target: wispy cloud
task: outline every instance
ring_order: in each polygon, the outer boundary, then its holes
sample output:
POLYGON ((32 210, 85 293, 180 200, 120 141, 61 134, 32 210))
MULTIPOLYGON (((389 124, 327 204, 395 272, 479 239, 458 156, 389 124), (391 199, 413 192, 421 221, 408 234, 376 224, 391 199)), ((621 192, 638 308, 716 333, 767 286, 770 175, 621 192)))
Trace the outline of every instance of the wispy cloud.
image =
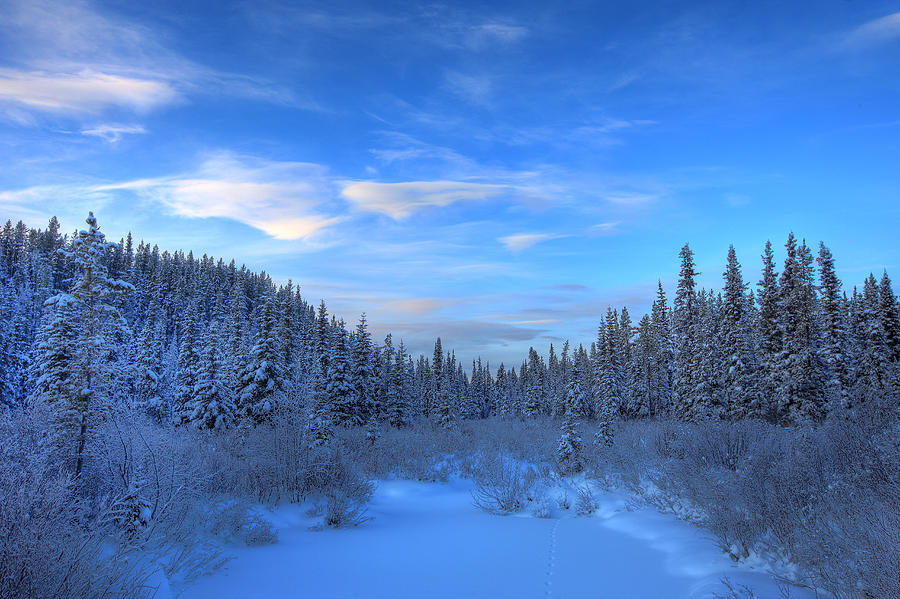
POLYGON ((4 7, 4 29, 0 30, 0 43, 4 43, 6 66, 0 68, 0 108, 10 118, 21 125, 37 125, 40 121, 29 114, 49 113, 77 118, 111 109, 117 109, 143 113, 201 93, 227 94, 306 109, 321 110, 312 99, 298 99, 294 94, 253 76, 219 71, 190 61, 160 42, 168 37, 164 32, 120 18, 86 1, 10 0, 4 7))
POLYGON ((520 41, 528 35, 529 31, 526 27, 500 23, 486 23, 482 24, 470 26, 469 35, 469 41, 471 45, 478 46, 499 42, 504 43, 511 43, 520 41))
POLYGON ((880 18, 869 21, 853 29, 844 39, 844 46, 848 48, 857 49, 861 49, 890 41, 894 39, 900 38, 900 12, 896 12, 880 18))
POLYGON ((82 135, 99 137, 110 143, 116 143, 125 135, 143 134, 147 133, 146 129, 141 125, 102 124, 87 128, 81 130, 82 135))
POLYGON ((539 243, 560 237, 555 235, 540 233, 522 233, 498 238, 498 241, 504 245, 509 250, 513 252, 518 252, 531 247, 539 243))
POLYGON ((621 223, 618 221, 612 221, 608 222, 604 222, 595 224, 588 228, 585 234, 590 237, 605 236, 613 235, 619 232, 617 228, 621 223))
POLYGON ((505 187, 500 185, 454 181, 413 181, 396 183, 358 182, 347 182, 340 194, 360 210, 385 214, 396 220, 402 219, 423 208, 434 206, 440 207, 463 201, 480 201, 495 197, 507 191, 505 187))
POLYGON ((493 90, 493 83, 490 77, 486 75, 475 75, 467 74, 455 71, 450 71, 445 75, 446 81, 446 86, 452 93, 474 104, 481 105, 485 105, 489 104, 493 90))
POLYGON ((424 297, 422 298, 413 298, 384 301, 384 307, 389 310, 398 312, 405 316, 419 317, 426 314, 432 314, 446 308, 460 304, 462 300, 456 300, 445 298, 424 297))
POLYGON ((174 214, 192 218, 220 217, 243 223, 260 230, 277 239, 305 239, 338 222, 340 217, 325 214, 322 207, 334 196, 330 180, 324 168, 319 165, 299 162, 276 162, 225 152, 210 155, 196 171, 179 176, 145 179, 100 186, 95 190, 106 192, 130 191, 163 205, 174 214))
POLYGON ((86 69, 79 72, 70 74, 39 72, 28 72, 12 69, 0 69, 0 102, 12 102, 43 111, 95 112, 108 107, 124 107, 141 113, 178 99, 178 93, 166 82, 107 74, 86 69))

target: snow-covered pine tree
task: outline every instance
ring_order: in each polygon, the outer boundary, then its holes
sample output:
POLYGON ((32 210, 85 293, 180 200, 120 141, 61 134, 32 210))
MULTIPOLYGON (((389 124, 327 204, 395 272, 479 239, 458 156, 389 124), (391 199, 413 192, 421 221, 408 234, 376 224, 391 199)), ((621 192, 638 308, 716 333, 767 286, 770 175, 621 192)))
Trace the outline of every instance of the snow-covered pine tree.
POLYGON ((560 474, 573 474, 581 471, 584 466, 582 453, 583 449, 583 443, 577 429, 577 417, 578 411, 585 402, 585 397, 580 385, 581 373, 577 362, 573 368, 572 375, 568 381, 567 385, 564 417, 557 449, 557 461, 560 474))
POLYGON ((182 314, 180 325, 180 340, 177 364, 175 400, 172 412, 174 424, 183 424, 188 422, 191 413, 189 407, 194 395, 197 382, 200 353, 200 341, 198 336, 197 313, 195 302, 191 302, 182 314))
POLYGON ((889 360, 895 369, 900 361, 900 305, 892 289, 892 284, 887 272, 883 271, 879 286, 879 316, 885 336, 889 360))
POLYGON ((803 420, 818 420, 824 413, 824 389, 823 370, 816 348, 817 305, 814 287, 813 257, 804 240, 798 248, 792 232, 786 244, 787 255, 779 286, 778 319, 782 347, 776 358, 776 369, 779 374, 776 392, 779 419, 787 422, 803 420))
POLYGON ((135 376, 135 389, 137 406, 158 422, 162 422, 167 416, 167 410, 162 397, 162 385, 161 376, 162 372, 163 332, 161 325, 148 318, 139 337, 139 346, 137 350, 137 366, 135 376))
POLYGON ((373 351, 371 337, 367 327, 366 315, 363 313, 356 328, 355 334, 350 337, 350 352, 351 384, 353 391, 353 404, 350 409, 349 421, 355 425, 361 425, 365 423, 371 418, 379 418, 381 409, 380 403, 375 395, 375 376, 373 364, 373 351))
POLYGON ((527 386, 522 411, 525 416, 533 416, 542 412, 545 401, 545 369, 542 358, 538 354, 532 346, 529 350, 527 373, 527 386))
POLYGON ((644 314, 637 326, 637 335, 633 347, 633 363, 634 379, 632 391, 632 404, 640 416, 649 416, 654 402, 653 368, 655 349, 652 322, 649 314, 644 314))
POLYGON ((696 389, 695 369, 699 360, 696 336, 699 326, 698 322, 699 316, 695 286, 695 277, 700 274, 695 269, 692 252, 687 244, 680 250, 681 268, 674 304, 673 319, 673 329, 675 345, 674 388, 676 413, 683 418, 691 420, 698 411, 698 406, 694 406, 695 400, 694 393, 696 389))
POLYGON ((457 416, 454 403, 454 397, 452 391, 452 371, 448 368, 444 368, 440 377, 436 383, 437 393, 437 403, 435 410, 438 425, 444 429, 449 429, 455 426, 457 416))
POLYGON ((437 408, 439 401, 441 379, 443 375, 443 352, 441 340, 438 336, 435 342, 431 364, 427 372, 428 376, 424 381, 424 395, 423 412, 426 417, 430 416, 437 408))
POLYGON ((40 401, 50 405, 54 411, 64 411, 70 397, 75 396, 77 380, 73 375, 72 366, 75 361, 75 347, 77 315, 74 302, 66 295, 61 294, 49 299, 45 305, 43 321, 36 344, 30 376, 30 384, 32 391, 31 404, 40 401))
POLYGON ((694 336, 695 345, 694 362, 692 368, 692 376, 695 386, 691 408, 682 415, 686 420, 695 421, 711 418, 721 418, 725 416, 720 378, 719 365, 724 361, 720 350, 721 346, 718 334, 718 316, 721 298, 714 295, 712 291, 707 292, 704 288, 696 297, 697 314, 694 336))
POLYGON ((48 345, 38 357, 36 364, 37 381, 46 380, 46 388, 55 389, 49 398, 56 414, 57 440, 65 452, 73 459, 75 475, 79 476, 82 470, 86 443, 97 422, 109 408, 120 381, 118 377, 122 345, 130 337, 130 332, 117 307, 119 299, 134 289, 129 283, 110 277, 104 263, 104 256, 111 246, 106 240, 92 212, 86 220, 87 228, 78 232, 72 243, 70 257, 79 272, 69 292, 56 295, 46 301, 48 335, 43 338, 48 345), (72 345, 71 350, 60 351, 51 344, 67 342, 72 345), (68 377, 60 377, 61 360, 67 361, 68 377), (72 337, 64 333, 72 326, 72 337), (53 324, 60 320, 68 322, 53 324))
POLYGON ((826 369, 826 378, 824 392, 826 405, 829 411, 849 409, 850 405, 850 396, 849 392, 851 385, 846 347, 848 332, 841 282, 836 275, 833 256, 824 243, 820 243, 818 261, 820 273, 819 293, 820 297, 820 340, 818 346, 819 355, 826 369))
POLYGON ((203 343, 202 355, 197 374, 197 380, 193 396, 187 407, 189 412, 188 421, 194 427, 203 430, 221 430, 230 426, 236 421, 237 408, 232 395, 224 380, 224 365, 221 355, 219 323, 213 321, 208 327, 203 343))
POLYGON ((601 420, 610 418, 615 419, 620 412, 621 404, 620 365, 618 361, 617 342, 619 335, 617 314, 610 307, 598 330, 594 368, 594 403, 595 417, 601 420))
POLYGON ((389 371, 391 376, 389 388, 390 390, 387 403, 387 414, 390 425, 399 429, 408 424, 410 415, 410 403, 409 398, 411 383, 408 371, 406 347, 401 341, 389 371))
POLYGON ((243 416, 255 424, 271 422, 275 415, 278 405, 284 398, 290 383, 285 377, 285 369, 280 351, 279 341, 276 337, 276 318, 274 298, 269 296, 264 301, 258 322, 254 344, 240 378, 241 389, 237 398, 238 407, 243 416))
POLYGON ((341 321, 332 335, 331 352, 328 363, 328 373, 325 392, 334 423, 342 425, 354 424, 354 412, 355 404, 351 379, 350 367, 348 362, 347 333, 343 321, 341 321))
POLYGON ((881 298, 878 283, 871 272, 865 281, 862 295, 858 299, 857 316, 859 320, 858 331, 859 352, 856 385, 856 396, 864 403, 882 402, 886 393, 890 389, 890 382, 888 377, 890 357, 882 319, 880 315, 881 298))
POLYGON ((672 405, 673 346, 670 331, 670 319, 665 292, 660 281, 658 282, 657 296, 652 306, 650 319, 652 330, 650 369, 650 398, 649 413, 651 417, 669 413, 672 405))
POLYGON ((762 256, 763 264, 762 277, 758 284, 759 292, 757 297, 759 306, 757 336, 758 358, 760 369, 759 383, 761 407, 761 412, 768 420, 773 421, 777 419, 778 410, 777 393, 779 373, 777 360, 782 348, 783 342, 781 330, 779 326, 779 300, 780 292, 771 241, 767 241, 762 256))
POLYGON ((745 284, 742 277, 741 269, 733 245, 729 247, 726 270, 723 275, 725 281, 724 296, 720 318, 719 340, 721 344, 724 359, 722 365, 722 389, 724 396, 725 416, 731 419, 739 419, 751 416, 761 416, 760 410, 755 359, 752 343, 752 330, 745 284))

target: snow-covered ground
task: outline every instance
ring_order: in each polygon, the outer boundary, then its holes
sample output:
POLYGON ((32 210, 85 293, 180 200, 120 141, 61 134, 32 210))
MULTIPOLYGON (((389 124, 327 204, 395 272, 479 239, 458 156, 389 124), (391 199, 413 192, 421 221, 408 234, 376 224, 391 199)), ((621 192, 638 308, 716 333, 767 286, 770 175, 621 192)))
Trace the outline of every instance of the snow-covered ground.
MULTIPOLYGON (((612 494, 598 496, 600 508, 593 516, 581 517, 554 504, 551 518, 535 518, 526 510, 517 516, 487 515, 472 505, 470 481, 459 480, 444 484, 381 480, 367 511, 374 519, 355 529, 313 531, 308 528, 318 521, 296 506, 285 506, 267 515, 279 531, 279 543, 270 546, 231 549, 234 559, 212 576, 202 578, 170 593, 183 599, 314 598, 549 598, 709 598, 726 591, 720 580, 726 576, 736 583, 750 585, 760 599, 781 597, 769 575, 731 561, 702 530, 651 510, 628 511, 623 497, 612 494)), ((811 599, 813 594, 793 588, 792 599, 811 599)))

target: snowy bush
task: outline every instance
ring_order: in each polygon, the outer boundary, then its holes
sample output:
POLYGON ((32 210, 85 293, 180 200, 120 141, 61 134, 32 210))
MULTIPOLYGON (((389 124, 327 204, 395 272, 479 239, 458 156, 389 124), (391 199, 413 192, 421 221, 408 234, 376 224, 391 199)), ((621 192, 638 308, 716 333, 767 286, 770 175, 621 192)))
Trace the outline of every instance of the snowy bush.
POLYGON ((552 515, 552 503, 548 494, 542 493, 537 496, 533 502, 532 513, 533 516, 539 518, 550 518, 552 515))
POLYGON ((278 543, 277 533, 269 522, 254 511, 253 507, 241 500, 231 500, 221 502, 208 512, 208 531, 220 537, 229 542, 238 542, 251 546, 255 546, 278 543))
POLYGON ((310 463, 308 484, 310 493, 324 497, 325 505, 323 520, 326 526, 337 528, 359 525, 368 520, 365 507, 374 491, 374 486, 352 462, 335 447, 317 451, 310 463))
POLYGON ((499 514, 507 514, 520 511, 525 503, 528 490, 533 486, 536 476, 533 470, 524 467, 510 457, 499 455, 485 460, 476 468, 473 479, 475 487, 472 492, 473 502, 475 506, 490 513, 499 514))
POLYGON ((586 485, 583 485, 578 488, 575 504, 575 511, 578 516, 588 516, 593 514, 597 510, 599 506, 595 497, 590 487, 586 485))
POLYGON ((716 536, 724 552, 739 560, 755 554, 788 564, 796 583, 825 590, 836 598, 855 598, 900 596, 900 555, 895 549, 900 543, 900 517, 895 507, 900 504, 900 440, 896 421, 870 419, 863 411, 827 421, 819 427, 786 428, 751 420, 734 423, 706 422, 693 425, 666 421, 623 423, 614 445, 589 469, 608 473, 614 469, 623 485, 647 503, 705 526, 716 536))
POLYGON ((72 478, 50 459, 42 434, 44 423, 38 418, 18 416, 14 419, 0 418, 0 554, 0 597, 43 598, 121 597, 148 598, 153 592, 143 584, 149 571, 147 562, 134 554, 130 547, 118 544, 108 545, 108 535, 113 532, 91 513, 91 502, 79 494, 72 478))

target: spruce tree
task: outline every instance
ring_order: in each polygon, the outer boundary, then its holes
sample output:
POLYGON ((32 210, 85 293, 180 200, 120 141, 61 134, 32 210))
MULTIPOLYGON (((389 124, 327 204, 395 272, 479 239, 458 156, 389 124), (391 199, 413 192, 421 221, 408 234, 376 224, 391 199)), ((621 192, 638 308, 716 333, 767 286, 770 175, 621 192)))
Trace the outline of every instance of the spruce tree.
POLYGON ((123 343, 131 333, 117 306, 118 300, 133 290, 133 285, 109 276, 103 258, 111 248, 91 211, 86 221, 87 229, 78 231, 68 255, 79 273, 69 293, 56 294, 47 301, 45 348, 39 355, 36 365, 36 378, 44 388, 50 391, 49 399, 56 414, 58 442, 73 457, 75 476, 79 476, 82 470, 86 443, 93 429, 109 408, 121 380, 117 376, 123 343), (60 350, 51 345, 66 342, 72 345, 70 349, 60 350), (68 375, 61 375, 61 366, 68 369, 68 375))
POLYGON ((373 364, 373 351, 370 334, 368 331, 365 313, 362 313, 355 332, 350 341, 351 384, 353 389, 353 405, 350 411, 350 423, 360 426, 371 418, 380 418, 380 406, 375 393, 375 376, 373 364))
POLYGON ((194 396, 197 383, 200 354, 200 347, 198 335, 196 306, 192 301, 182 315, 180 326, 180 340, 177 364, 175 402, 173 409, 173 420, 175 424, 183 424, 189 422, 190 412, 190 404, 194 396))
POLYGON ((762 258, 763 262, 762 278, 759 282, 758 302, 759 306, 757 338, 759 348, 761 411, 768 420, 777 420, 777 394, 779 373, 777 360, 782 348, 782 334, 779 325, 779 299, 778 274, 775 269, 774 255, 771 242, 767 240, 762 258))
POLYGON ((699 327, 699 315, 695 287, 695 277, 699 275, 695 268, 692 252, 687 244, 680 250, 681 268, 674 304, 673 321, 673 330, 675 343, 674 388, 676 411, 682 418, 689 419, 695 417, 699 410, 695 403, 695 393, 697 382, 694 375, 699 360, 696 335, 699 327))
POLYGON ((254 344, 240 378, 241 388, 238 395, 238 405, 243 415, 256 424, 271 422, 275 415, 278 405, 284 398, 290 382, 285 379, 285 370, 280 351, 279 341, 276 337, 276 318, 274 298, 270 297, 265 298, 259 320, 254 344))
POLYGON ((823 370, 816 348, 817 305, 814 288, 813 259, 805 241, 798 247, 792 233, 786 242, 787 255, 779 286, 778 311, 778 320, 782 346, 776 357, 776 368, 779 376, 776 391, 779 419, 783 421, 816 420, 824 414, 824 389, 823 370))
POLYGON ((725 282, 721 318, 720 341, 723 347, 722 380, 726 416, 732 419, 739 419, 750 416, 761 416, 757 384, 757 375, 752 344, 752 333, 746 286, 743 281, 740 265, 733 246, 729 246, 726 270, 723 275, 725 282))
POLYGON ((202 357, 200 362, 193 396, 187 407, 189 412, 188 422, 197 429, 219 430, 231 426, 235 421, 237 409, 230 391, 224 381, 224 364, 221 357, 220 338, 218 331, 218 323, 210 323, 204 339, 202 357))
POLYGON ((351 379, 350 367, 348 361, 347 334, 342 320, 333 334, 332 346, 328 364, 328 373, 325 391, 331 414, 335 424, 354 424, 355 404, 351 379))
POLYGON ((571 474, 579 472, 584 468, 582 453, 583 449, 583 442, 577 430, 577 412, 584 401, 584 397, 580 384, 580 370, 576 364, 567 386, 564 417, 557 449, 557 461, 560 474, 571 474))
POLYGON ((851 384, 847 361, 846 348, 848 332, 840 281, 836 275, 834 260, 830 251, 824 244, 820 243, 818 261, 820 273, 819 293, 820 297, 820 314, 821 320, 819 353, 826 370, 825 393, 824 399, 829 410, 850 408, 850 390, 851 384))

